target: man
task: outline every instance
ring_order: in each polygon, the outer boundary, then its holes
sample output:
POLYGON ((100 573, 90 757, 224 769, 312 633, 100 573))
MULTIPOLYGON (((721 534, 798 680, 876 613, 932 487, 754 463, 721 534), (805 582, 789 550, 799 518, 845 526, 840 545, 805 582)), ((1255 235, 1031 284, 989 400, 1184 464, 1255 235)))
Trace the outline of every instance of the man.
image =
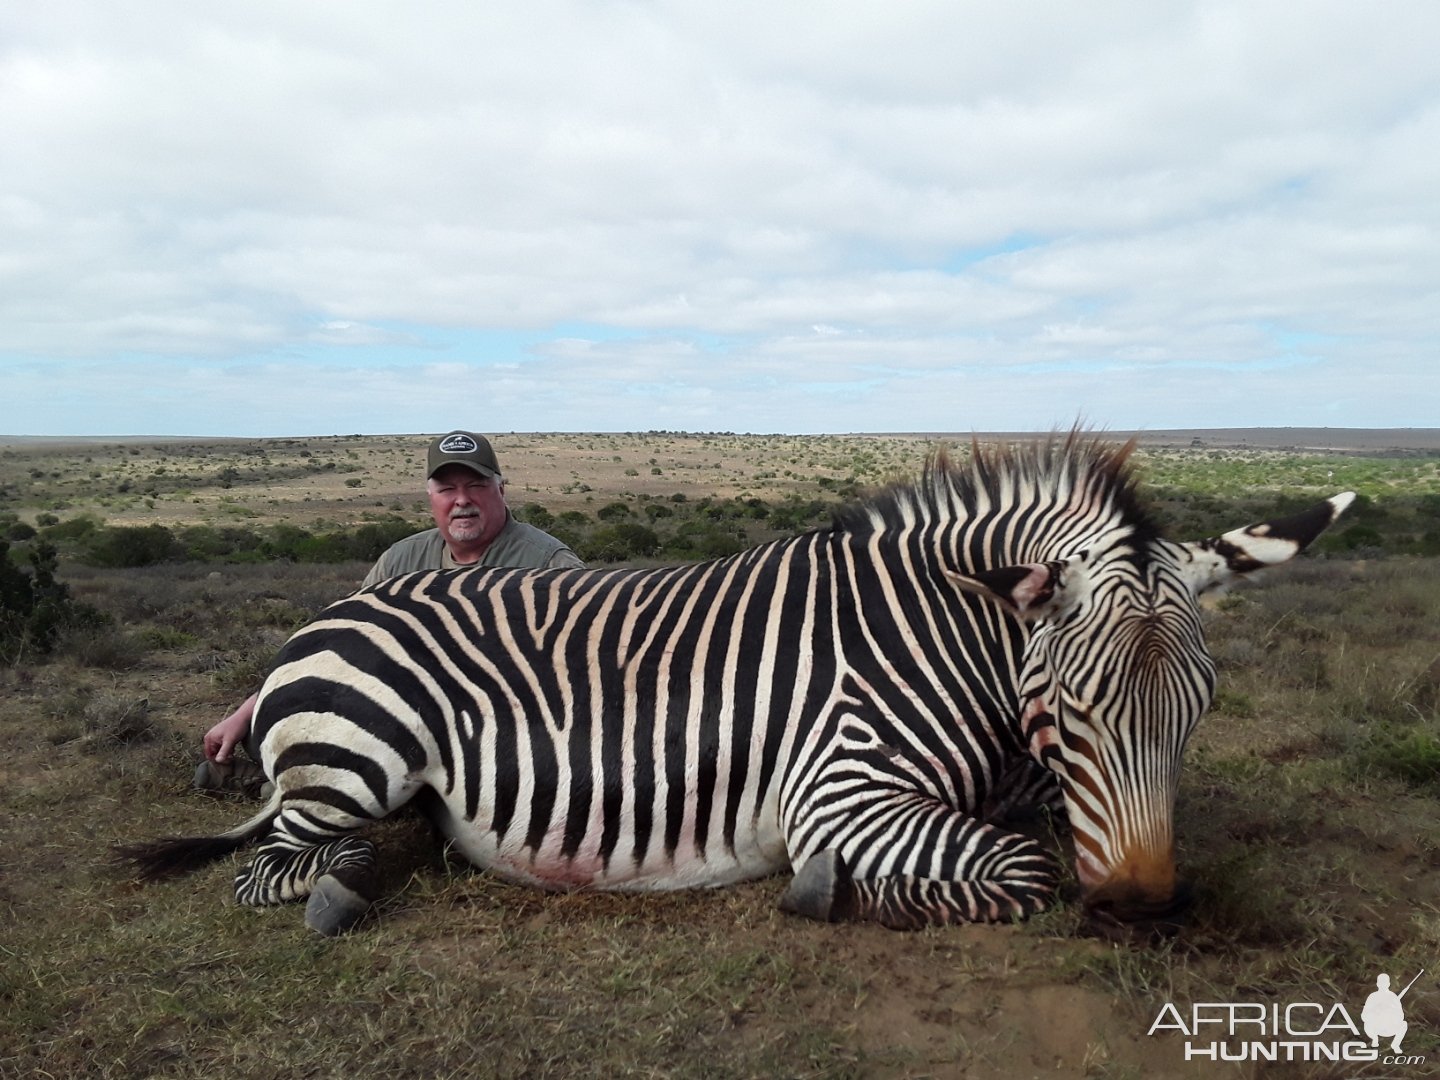
MULTIPOLYGON (((493 449, 485 436, 455 430, 430 442, 427 460, 427 491, 435 527, 395 543, 381 555, 362 583, 362 588, 396 575, 415 571, 479 566, 523 568, 583 568, 583 562, 560 541, 538 529, 513 519, 504 497, 505 484, 493 449)), ((206 759, 196 770, 195 787, 208 790, 257 788, 265 780, 257 764, 232 756, 236 744, 244 742, 252 758, 258 761, 258 748, 247 743, 258 692, 247 698, 236 710, 208 730, 202 740, 206 759)))

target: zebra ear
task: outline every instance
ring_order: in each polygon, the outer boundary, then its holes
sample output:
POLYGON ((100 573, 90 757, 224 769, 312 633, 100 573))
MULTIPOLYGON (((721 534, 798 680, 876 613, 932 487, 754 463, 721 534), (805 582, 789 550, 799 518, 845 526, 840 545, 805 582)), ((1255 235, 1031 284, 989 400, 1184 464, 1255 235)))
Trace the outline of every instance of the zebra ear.
POLYGON ((1084 555, 1065 560, 1020 564, 965 573, 947 569, 944 574, 960 589, 980 595, 998 603, 1027 622, 1056 617, 1073 607, 1085 590, 1087 582, 1083 570, 1084 555))
POLYGON ((1225 586, 1236 577, 1285 562, 1305 548, 1338 518, 1355 498, 1354 492, 1343 492, 1290 517, 1243 527, 1218 536, 1183 545, 1190 555, 1191 561, 1187 569, 1192 588, 1197 594, 1225 586))

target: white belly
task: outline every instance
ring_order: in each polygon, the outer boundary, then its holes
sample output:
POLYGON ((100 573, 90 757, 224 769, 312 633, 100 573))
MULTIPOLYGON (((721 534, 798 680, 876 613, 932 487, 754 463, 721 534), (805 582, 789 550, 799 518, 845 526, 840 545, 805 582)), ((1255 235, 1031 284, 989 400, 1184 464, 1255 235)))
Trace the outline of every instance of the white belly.
POLYGON ((570 856, 563 854, 564 822, 548 832, 537 851, 524 846, 524 826, 514 826, 503 840, 494 831, 448 813, 436 823, 470 862, 510 879, 548 889, 592 888, 631 891, 654 891, 719 886, 771 875, 787 869, 790 863, 776 818, 766 814, 756 826, 737 828, 733 852, 717 838, 700 850, 692 837, 683 837, 672 856, 665 853, 662 840, 652 832, 651 850, 638 864, 633 856, 634 836, 623 829, 608 862, 598 851, 602 828, 594 821, 578 851, 570 856))

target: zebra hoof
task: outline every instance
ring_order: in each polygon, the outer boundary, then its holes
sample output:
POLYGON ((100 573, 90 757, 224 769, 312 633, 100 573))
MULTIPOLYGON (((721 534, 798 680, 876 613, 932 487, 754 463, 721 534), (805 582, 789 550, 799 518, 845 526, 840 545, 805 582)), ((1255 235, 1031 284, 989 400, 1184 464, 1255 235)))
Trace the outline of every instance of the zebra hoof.
POLYGON ((795 875, 786 891, 781 897, 778 905, 783 911, 824 922, 837 922, 853 917, 855 902, 854 879, 837 850, 828 850, 811 857, 795 875))
POLYGON ((325 936, 335 936, 348 930, 358 923, 370 907, 371 900, 343 883, 335 876, 327 874, 319 878, 307 902, 304 922, 311 929, 325 936))

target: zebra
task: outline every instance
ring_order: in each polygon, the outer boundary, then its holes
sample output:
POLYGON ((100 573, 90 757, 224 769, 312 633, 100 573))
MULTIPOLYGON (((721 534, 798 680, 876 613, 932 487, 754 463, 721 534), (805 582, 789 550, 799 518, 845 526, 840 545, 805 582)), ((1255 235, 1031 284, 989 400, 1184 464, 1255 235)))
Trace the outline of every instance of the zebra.
POLYGON ((1199 595, 1295 555, 1332 523, 1355 496, 1346 491, 1295 515, 1186 544, 1165 539, 1137 493, 1133 440, 1121 446, 1075 430, 1017 446, 972 447, 967 459, 932 451, 915 481, 897 482, 835 515, 830 525, 707 563, 654 569, 431 570, 384 580, 328 607, 283 646, 259 696, 253 736, 276 790, 258 815, 219 836, 165 839, 121 850, 146 881, 184 872, 260 839, 256 857, 234 880, 238 902, 257 906, 307 898, 306 925, 328 936, 352 928, 377 898, 376 848, 354 833, 414 799, 443 835, 476 866, 547 889, 653 890, 722 885, 791 870, 779 907, 820 921, 871 920, 893 928, 1026 918, 1056 902, 1061 866, 1038 841, 1010 827, 1015 811, 1049 804, 1068 817, 1081 900, 1097 927, 1173 929, 1187 900, 1176 873, 1173 813, 1183 749, 1214 694, 1215 668, 1205 646, 1199 595))

